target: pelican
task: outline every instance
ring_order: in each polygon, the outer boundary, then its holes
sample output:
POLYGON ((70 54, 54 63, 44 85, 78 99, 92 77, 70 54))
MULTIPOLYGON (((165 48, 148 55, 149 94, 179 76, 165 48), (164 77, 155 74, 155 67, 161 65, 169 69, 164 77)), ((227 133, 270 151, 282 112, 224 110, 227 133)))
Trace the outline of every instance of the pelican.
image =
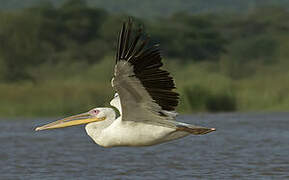
POLYGON ((86 124, 85 129, 87 133, 93 140, 97 144, 104 147, 129 146, 150 146, 177 139, 184 137, 190 134, 197 135, 202 135, 216 130, 213 128, 208 128, 175 121, 177 114, 175 110, 178 104, 179 98, 179 94, 174 92, 175 86, 174 82, 168 71, 161 69, 162 65, 160 51, 158 45, 148 45, 149 39, 147 35, 139 28, 135 31, 133 27, 133 23, 130 18, 128 21, 123 23, 121 30, 118 37, 117 50, 115 58, 116 62, 113 77, 111 81, 112 86, 115 91, 114 98, 110 101, 111 108, 101 107, 93 109, 87 112, 65 118, 36 128, 36 131, 49 129, 62 128, 75 125, 86 124))

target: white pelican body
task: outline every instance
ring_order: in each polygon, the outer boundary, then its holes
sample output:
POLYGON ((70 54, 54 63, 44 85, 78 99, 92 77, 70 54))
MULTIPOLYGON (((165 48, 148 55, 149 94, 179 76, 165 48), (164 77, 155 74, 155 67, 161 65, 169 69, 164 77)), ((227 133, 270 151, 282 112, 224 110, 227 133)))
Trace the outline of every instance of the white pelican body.
MULTIPOLYGON (((105 129, 98 131, 97 127, 97 123, 95 124, 93 123, 86 125, 86 130, 88 135, 98 144, 104 147, 123 146, 147 146, 157 144, 171 140, 175 139, 179 136, 167 136, 172 133, 176 133, 175 129, 159 126, 152 125, 148 124, 131 122, 125 122, 121 121, 121 118, 117 118, 110 126, 105 129)), ((183 135, 181 137, 190 133, 179 132, 183 135)))
MULTIPOLYGON (((143 123, 139 122, 129 121, 126 122, 122 121, 122 117, 118 117, 117 119, 110 121, 105 122, 105 121, 91 123, 87 124, 85 128, 87 133, 95 142, 101 146, 105 147, 124 146, 148 146, 153 145, 172 140, 183 137, 190 134, 190 133, 183 131, 176 131, 176 129, 167 127, 143 123)), ((110 115, 114 114, 114 110, 106 107, 105 111, 110 113, 110 115)))
POLYGON ((103 147, 126 146, 146 146, 153 145, 183 137, 190 134, 200 135, 208 133, 215 130, 214 128, 208 128, 177 122, 175 119, 177 115, 175 109, 178 103, 179 95, 173 91, 175 85, 172 78, 167 71, 160 69, 162 66, 161 57, 157 46, 145 48, 148 41, 140 29, 132 37, 132 23, 129 19, 129 23, 124 23, 119 36, 116 58, 116 63, 112 80, 112 86, 117 93, 110 103, 113 106, 119 111, 120 116, 118 118, 114 109, 110 108, 96 108, 84 113, 59 120, 37 128, 37 130, 60 128, 81 124, 87 124, 85 128, 89 136, 98 144, 103 147))

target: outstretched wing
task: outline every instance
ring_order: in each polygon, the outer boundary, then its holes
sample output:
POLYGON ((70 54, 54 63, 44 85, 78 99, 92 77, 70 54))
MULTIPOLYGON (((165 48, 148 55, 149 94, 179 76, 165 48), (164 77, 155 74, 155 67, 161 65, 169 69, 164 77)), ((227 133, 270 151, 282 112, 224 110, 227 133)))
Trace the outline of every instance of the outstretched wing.
POLYGON ((123 24, 122 28, 119 35, 116 58, 116 63, 114 71, 114 77, 112 80, 112 86, 117 92, 119 97, 115 97, 115 99, 119 98, 121 107, 122 121, 138 121, 156 124, 166 125, 171 124, 166 121, 169 120, 173 120, 176 114, 175 109, 178 104, 179 94, 174 92, 175 86, 173 79, 167 71, 160 69, 162 66, 160 52, 157 45, 151 46, 147 48, 146 47, 148 43, 148 37, 143 34, 141 28, 134 33, 132 27, 132 22, 130 19, 128 22, 123 24))

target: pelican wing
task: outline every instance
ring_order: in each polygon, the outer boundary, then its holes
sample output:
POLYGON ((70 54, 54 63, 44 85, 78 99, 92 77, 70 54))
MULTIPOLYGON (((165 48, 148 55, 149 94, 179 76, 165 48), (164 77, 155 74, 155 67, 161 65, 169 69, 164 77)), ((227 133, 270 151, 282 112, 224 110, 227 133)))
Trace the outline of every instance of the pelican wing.
POLYGON ((112 86, 117 92, 119 96, 114 98, 119 98, 121 108, 118 109, 121 111, 123 121, 138 121, 156 124, 167 125, 171 125, 173 124, 167 120, 173 120, 176 114, 174 112, 177 105, 179 97, 178 93, 174 92, 175 86, 173 79, 167 71, 160 69, 162 66, 160 52, 157 45, 146 48, 149 39, 143 34, 141 29, 133 33, 132 30, 132 23, 130 19, 128 22, 123 24, 118 40, 118 44, 116 58, 116 63, 114 71, 114 77, 112 80, 112 86))

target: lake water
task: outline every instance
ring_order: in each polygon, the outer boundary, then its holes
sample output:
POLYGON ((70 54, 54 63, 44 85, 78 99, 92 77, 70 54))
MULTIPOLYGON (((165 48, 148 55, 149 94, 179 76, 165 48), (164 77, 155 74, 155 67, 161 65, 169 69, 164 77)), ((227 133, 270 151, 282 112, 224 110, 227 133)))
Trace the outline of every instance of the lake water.
POLYGON ((206 135, 198 136, 192 135, 182 139, 151 147, 133 148, 102 148, 97 145, 87 136, 83 126, 46 131, 34 132, 35 127, 51 121, 53 119, 0 119, 0 180, 29 179, 45 180, 50 179, 144 179, 289 179, 289 113, 239 114, 233 114, 227 114, 184 116, 179 117, 180 121, 217 128, 217 131, 206 135))

